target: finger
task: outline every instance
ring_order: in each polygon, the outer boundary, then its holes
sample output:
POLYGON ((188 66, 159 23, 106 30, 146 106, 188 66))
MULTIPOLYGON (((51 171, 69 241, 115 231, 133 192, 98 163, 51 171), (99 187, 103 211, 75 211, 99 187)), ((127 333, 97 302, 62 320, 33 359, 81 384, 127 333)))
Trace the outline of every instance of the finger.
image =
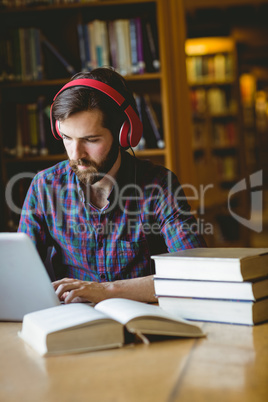
POLYGON ((79 288, 71 290, 68 294, 64 301, 65 301, 66 304, 73 302, 90 301, 89 295, 87 290, 85 286, 84 286, 79 287, 79 288))
POLYGON ((70 283, 64 283, 60 284, 56 290, 56 293, 58 297, 62 297, 65 292, 67 292, 71 291, 80 287, 81 285, 78 281, 74 281, 70 283))
POLYGON ((52 284, 55 290, 62 284, 65 283, 69 283, 74 281, 74 279, 72 278, 65 278, 52 282, 52 284))

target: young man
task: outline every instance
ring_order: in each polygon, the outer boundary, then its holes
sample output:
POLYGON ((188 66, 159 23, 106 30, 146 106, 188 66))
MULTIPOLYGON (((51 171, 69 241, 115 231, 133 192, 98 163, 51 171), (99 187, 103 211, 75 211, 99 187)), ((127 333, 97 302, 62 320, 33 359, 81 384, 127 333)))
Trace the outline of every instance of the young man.
POLYGON ((96 303, 106 298, 120 297, 149 302, 155 301, 151 255, 187 248, 205 246, 204 238, 191 230, 195 222, 184 194, 175 175, 163 167, 154 165, 147 161, 141 161, 130 155, 124 148, 135 146, 139 140, 142 133, 142 125, 138 117, 135 101, 123 78, 111 69, 99 68, 89 73, 79 73, 65 86, 58 92, 51 107, 51 120, 52 132, 62 140, 68 156, 67 160, 37 174, 32 182, 25 200, 18 230, 27 233, 33 240, 42 259, 45 260, 48 248, 52 249, 51 259, 55 276, 54 287, 60 299, 66 302, 88 300, 96 303))

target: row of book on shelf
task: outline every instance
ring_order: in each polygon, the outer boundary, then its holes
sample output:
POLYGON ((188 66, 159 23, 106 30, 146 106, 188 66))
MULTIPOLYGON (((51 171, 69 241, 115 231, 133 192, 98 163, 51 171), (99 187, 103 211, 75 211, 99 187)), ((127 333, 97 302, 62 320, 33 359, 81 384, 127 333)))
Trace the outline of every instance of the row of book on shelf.
POLYGON ((234 78, 234 61, 233 57, 231 53, 218 53, 214 55, 202 55, 190 56, 186 57, 186 61, 187 77, 190 82, 193 82, 207 79, 208 80, 219 80, 219 81, 234 78))
MULTIPOLYGON (((220 122, 216 122, 212 124, 212 127, 211 131, 212 135, 211 142, 212 147, 232 147, 237 146, 238 141, 236 127, 235 123, 233 121, 229 121, 224 123, 220 122)), ((193 149, 200 147, 205 147, 209 139, 207 137, 207 126, 205 122, 201 121, 193 121, 193 149)))
MULTIPOLYGON (((160 70, 160 66, 156 31, 151 21, 139 17, 131 19, 121 19, 110 21, 94 20, 86 24, 77 24, 77 46, 81 64, 80 71, 90 71, 95 68, 105 66, 113 66, 121 75, 132 74, 141 74, 145 72, 156 72, 160 70)), ((39 29, 34 27, 26 28, 20 28, 8 29, 0 39, 0 81, 22 81, 41 80, 46 78, 45 66, 49 64, 45 61, 49 58, 56 63, 60 63, 67 75, 74 75, 77 70, 59 48, 52 43, 39 29)))
POLYGON ((51 57, 59 61, 67 72, 71 75, 76 73, 75 69, 53 44, 41 32, 38 28, 31 27, 29 28, 15 28, 7 30, 4 35, 0 38, 0 81, 30 81, 41 80, 45 78, 44 69, 44 54, 50 53, 51 57))
MULTIPOLYGON (((4 151, 7 156, 13 156, 20 157, 54 154, 60 153, 64 151, 60 141, 55 141, 51 133, 50 122, 50 105, 47 105, 45 97, 41 96, 37 98, 37 102, 12 104, 8 106, 6 115, 11 123, 8 126, 9 133, 5 138, 5 147, 4 151)), ((155 108, 148 94, 138 95, 135 94, 136 103, 144 127, 142 139, 136 149, 139 150, 150 148, 164 148, 165 144, 163 138, 163 133, 162 126, 155 110, 155 108)))
POLYGON ((204 184, 208 182, 212 174, 214 178, 213 181, 214 183, 215 179, 218 184, 225 182, 230 184, 236 180, 238 180, 238 161, 236 156, 232 155, 212 155, 209 159, 203 152, 199 153, 199 151, 194 157, 196 171, 199 178, 199 182, 204 184))
POLYGON ((78 24, 77 28, 78 32, 80 57, 82 71, 89 71, 97 67, 111 65, 122 75, 133 74, 141 74, 145 72, 155 72, 160 70, 160 65, 157 38, 157 34, 152 21, 143 18, 137 17, 128 19, 118 19, 109 21, 105 21, 97 19, 84 24, 78 24))
POLYGON ((234 324, 253 325, 268 321, 268 248, 195 248, 161 255, 153 257, 155 264, 155 272, 154 281, 155 291, 160 307, 169 312, 185 319, 200 321, 209 321, 234 324))
POLYGON ((213 87, 206 90, 204 88, 192 89, 190 91, 190 99, 191 107, 193 114, 201 115, 206 113, 207 111, 211 114, 230 113, 235 113, 237 110, 237 106, 234 98, 230 97, 226 90, 217 87, 213 87))

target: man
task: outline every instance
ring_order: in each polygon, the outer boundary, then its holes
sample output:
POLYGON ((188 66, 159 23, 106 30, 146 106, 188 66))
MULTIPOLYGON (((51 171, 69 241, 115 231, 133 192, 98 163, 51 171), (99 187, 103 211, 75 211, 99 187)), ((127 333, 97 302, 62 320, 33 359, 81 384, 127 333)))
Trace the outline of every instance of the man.
POLYGON ((48 248, 52 248, 51 260, 55 274, 54 288, 60 299, 66 302, 88 300, 95 303, 107 298, 120 297, 148 302, 155 301, 151 255, 187 248, 205 246, 204 238, 190 230, 195 221, 176 176, 164 167, 157 166, 147 161, 140 161, 123 149, 137 145, 142 133, 142 125, 138 117, 135 101, 123 78, 112 69, 99 68, 89 73, 79 73, 57 94, 51 108, 51 123, 53 135, 61 137, 69 159, 37 174, 32 182, 25 200, 18 230, 28 234, 33 240, 42 259, 45 260, 48 248))

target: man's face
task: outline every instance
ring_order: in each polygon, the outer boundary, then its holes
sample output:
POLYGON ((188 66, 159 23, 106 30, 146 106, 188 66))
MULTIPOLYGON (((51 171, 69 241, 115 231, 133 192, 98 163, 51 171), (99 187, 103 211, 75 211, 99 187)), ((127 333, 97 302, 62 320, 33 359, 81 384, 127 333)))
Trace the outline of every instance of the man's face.
POLYGON ((69 158, 71 167, 78 177, 81 182, 85 184, 93 184, 103 178, 106 173, 108 173, 118 158, 119 152, 119 147, 108 129, 103 127, 103 115, 101 111, 95 109, 91 111, 85 111, 79 112, 60 122, 59 128, 67 154, 69 158))

